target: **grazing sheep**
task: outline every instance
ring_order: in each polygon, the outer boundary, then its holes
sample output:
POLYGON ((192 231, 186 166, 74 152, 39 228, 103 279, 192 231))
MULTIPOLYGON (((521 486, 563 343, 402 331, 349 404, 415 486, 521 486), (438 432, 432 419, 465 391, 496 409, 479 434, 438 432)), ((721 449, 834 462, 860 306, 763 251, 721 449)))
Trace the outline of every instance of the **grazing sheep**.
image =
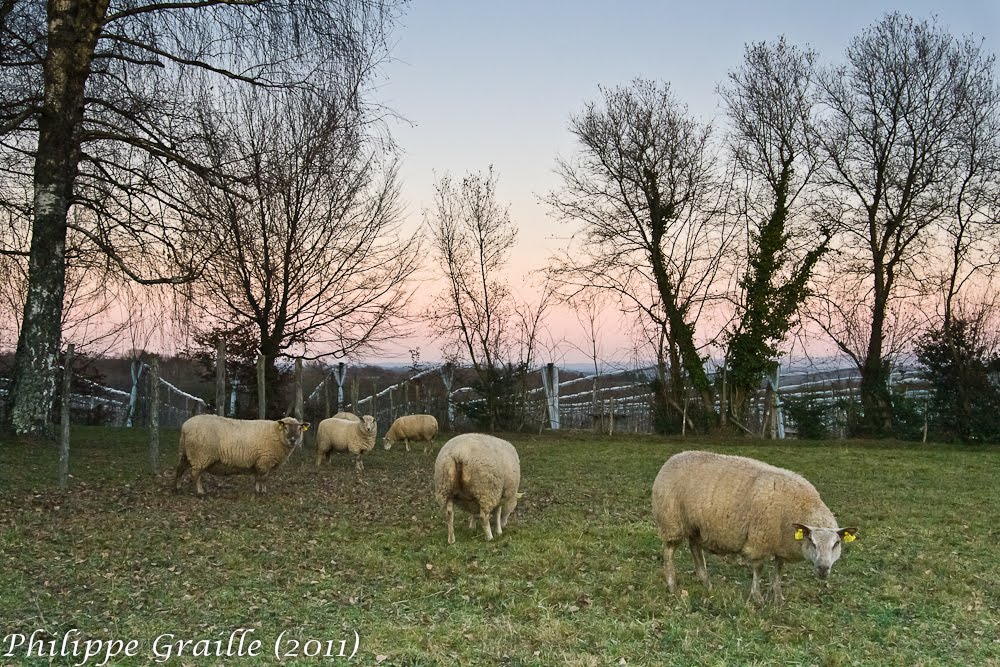
POLYGON ((384 449, 389 450, 393 444, 401 440, 405 442, 406 451, 409 451, 409 440, 432 442, 438 431, 438 422, 434 416, 427 414, 418 414, 398 417, 385 434, 383 443, 384 449))
POLYGON ((266 493, 266 475, 285 462, 293 450, 302 444, 304 431, 308 429, 309 422, 303 423, 289 416, 279 420, 237 420, 214 415, 198 415, 186 420, 182 426, 180 437, 180 458, 175 475, 175 491, 179 490, 183 474, 190 468, 197 494, 202 497, 205 493, 200 476, 205 471, 215 475, 256 474, 255 492, 266 493))
POLYGON ((365 470, 361 455, 374 448, 377 434, 377 423, 373 416, 366 415, 357 421, 337 418, 329 418, 322 421, 317 429, 316 446, 316 466, 322 465, 324 459, 328 460, 334 451, 346 451, 356 455, 356 468, 358 472, 365 470))
POLYGON ((446 442, 437 456, 434 473, 435 492, 439 501, 445 505, 449 544, 455 543, 454 526, 454 504, 478 517, 488 540, 492 540, 491 521, 492 512, 496 511, 496 532, 499 536, 519 498, 520 467, 518 454, 510 442, 491 436, 482 434, 463 434, 455 437, 446 442))
POLYGON ((351 421, 356 422, 360 422, 362 419, 355 414, 351 412, 342 411, 335 414, 332 418, 342 419, 351 421))
POLYGON ((751 597, 756 603, 763 603, 760 584, 765 561, 773 557, 775 565, 772 581, 773 596, 777 602, 783 600, 780 585, 781 568, 785 562, 807 559, 814 565, 817 577, 825 579, 841 552, 841 543, 854 541, 857 528, 838 528, 835 517, 823 502, 813 485, 796 473, 749 458, 698 451, 686 451, 670 457, 659 471, 652 489, 652 509, 664 546, 664 570, 668 589, 675 593, 676 585, 673 558, 674 549, 684 540, 688 541, 698 576, 706 587, 710 586, 704 551, 721 554, 740 554, 750 561, 753 573, 751 597))

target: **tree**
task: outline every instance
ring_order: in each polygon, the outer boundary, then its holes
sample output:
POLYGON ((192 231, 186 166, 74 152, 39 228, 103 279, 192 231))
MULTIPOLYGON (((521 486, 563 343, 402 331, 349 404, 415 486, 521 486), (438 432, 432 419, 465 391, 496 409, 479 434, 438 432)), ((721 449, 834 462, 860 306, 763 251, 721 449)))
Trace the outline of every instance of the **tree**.
POLYGON ((719 268, 735 232, 718 204, 720 195, 710 143, 711 128, 690 117, 685 106, 675 99, 668 84, 636 79, 629 87, 602 88, 603 101, 588 103, 580 115, 572 117, 569 126, 579 145, 577 157, 556 162, 563 188, 546 196, 549 204, 562 218, 583 225, 566 250, 558 256, 553 274, 567 297, 579 290, 595 288, 611 293, 626 312, 641 313, 665 338, 669 366, 660 363, 661 374, 670 373, 669 393, 659 397, 680 414, 688 382, 698 394, 704 414, 714 414, 714 395, 696 339, 696 327, 703 307, 720 296, 719 268))
POLYGON ((137 2, 133 0, 53 0, 49 2, 5 2, 0 19, 0 134, 4 138, 0 162, 16 185, 7 189, 31 193, 28 285, 16 356, 12 418, 16 432, 42 433, 54 390, 65 280, 67 232, 72 228, 93 243, 110 263, 132 280, 147 283, 176 283, 192 279, 210 248, 190 243, 198 217, 189 209, 184 182, 191 174, 224 187, 205 160, 207 148, 193 121, 200 115, 216 113, 220 101, 212 87, 227 82, 269 88, 300 89, 335 86, 346 91, 359 91, 385 49, 385 30, 394 17, 395 4, 365 0, 247 0, 207 0, 191 3, 137 2))
POLYGON ((445 287, 430 306, 430 327, 435 336, 444 342, 443 354, 451 361, 468 360, 476 376, 473 386, 482 397, 482 404, 466 404, 467 413, 484 429, 518 428, 524 421, 524 381, 533 364, 548 298, 548 289, 544 290, 540 303, 534 307, 520 301, 504 278, 503 273, 516 239, 517 229, 510 218, 508 208, 496 200, 497 176, 491 167, 486 173, 471 173, 457 182, 447 173, 435 184, 434 207, 424 213, 436 259, 445 287))
MULTIPOLYGON (((126 289, 120 274, 103 261, 99 251, 78 234, 71 232, 67 236, 65 252, 66 261, 65 284, 60 322, 60 329, 64 338, 75 342, 78 355, 100 357, 103 351, 116 346, 127 324, 109 316, 130 302, 122 297, 126 289)), ((0 274, 5 278, 0 283, 0 348, 14 349, 21 326, 27 294, 28 278, 28 254, 21 251, 28 243, 26 236, 29 230, 26 216, 10 214, 8 223, 0 233, 0 274)))
POLYGON ((1000 266, 1000 87, 995 76, 995 55, 976 60, 964 89, 966 103, 962 107, 955 139, 960 156, 955 165, 950 194, 952 213, 944 218, 941 231, 948 252, 942 277, 942 331, 949 331, 955 310, 962 307, 963 293, 993 281, 1000 266))
POLYGON ((958 439, 964 442, 1000 442, 1000 389, 990 376, 1000 373, 1000 350, 996 336, 995 309, 981 308, 966 317, 957 312, 948 325, 929 330, 921 337, 917 347, 917 357, 931 386, 928 421, 940 437, 958 439))
POLYGON ((418 234, 404 237, 400 232, 396 165, 382 144, 366 133, 370 124, 359 107, 316 94, 298 95, 262 90, 245 90, 238 94, 237 127, 210 130, 213 166, 234 184, 225 191, 205 187, 197 204, 211 234, 206 243, 218 247, 199 279, 182 289, 200 313, 203 328, 245 332, 254 342, 251 357, 261 351, 266 361, 265 383, 270 412, 282 411, 275 361, 293 347, 298 355, 339 357, 373 349, 396 334, 411 294, 406 283, 416 268, 420 246, 418 234))
POLYGON ((824 71, 818 79, 824 113, 815 135, 824 160, 818 181, 823 186, 825 215, 838 232, 833 247, 835 265, 826 272, 842 289, 843 303, 828 302, 816 318, 844 353, 850 356, 861 372, 860 392, 867 433, 889 433, 894 423, 888 380, 892 359, 889 338, 905 339, 906 332, 888 330, 892 319, 907 320, 907 299, 925 294, 927 257, 935 229, 954 211, 958 167, 967 155, 967 146, 958 138, 973 97, 969 88, 993 70, 979 42, 968 37, 957 40, 934 22, 919 21, 894 12, 862 32, 848 45, 846 65, 824 71))
POLYGON ((727 84, 719 87, 731 122, 729 143, 737 174, 747 182, 745 217, 747 221, 746 267, 739 280, 741 292, 734 319, 737 324, 727 335, 727 407, 737 419, 741 419, 747 398, 759 388, 762 378, 775 365, 780 346, 796 322, 799 308, 807 296, 812 270, 827 248, 830 234, 807 229, 795 213, 808 193, 817 165, 809 131, 815 102, 813 86, 815 53, 788 45, 783 38, 773 44, 757 43, 746 46, 742 68, 729 72, 727 84))

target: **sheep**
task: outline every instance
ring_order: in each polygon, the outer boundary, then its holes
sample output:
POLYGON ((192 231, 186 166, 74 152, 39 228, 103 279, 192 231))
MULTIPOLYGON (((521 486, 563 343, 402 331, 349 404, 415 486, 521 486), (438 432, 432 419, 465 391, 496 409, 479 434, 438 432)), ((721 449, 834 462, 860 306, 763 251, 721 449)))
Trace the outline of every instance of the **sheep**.
POLYGON ((357 421, 337 418, 329 418, 321 421, 317 430, 316 445, 316 465, 320 467, 324 459, 328 460, 334 451, 348 451, 356 456, 356 470, 361 473, 364 469, 362 455, 374 448, 377 434, 377 423, 374 417, 366 415, 357 421))
POLYGON ((200 474, 206 471, 215 475, 256 474, 255 491, 259 494, 266 493, 266 480, 269 473, 284 463, 294 449, 302 444, 304 432, 311 424, 289 417, 278 420, 237 420, 214 415, 199 415, 190 418, 182 425, 179 444, 180 458, 175 474, 175 492, 179 491, 183 474, 189 469, 199 497, 205 495, 200 474))
POLYGON ((478 517, 488 540, 494 539, 491 524, 492 512, 496 511, 496 534, 500 535, 519 499, 520 467, 518 454, 511 443, 489 435, 473 433, 456 436, 444 444, 436 459, 434 473, 435 493, 439 501, 445 506, 449 544, 455 543, 454 524, 454 504, 478 517))
POLYGON ((362 419, 352 412, 341 411, 332 416, 333 418, 342 419, 351 421, 356 422, 360 422, 362 419))
POLYGON ((438 431, 438 422, 434 416, 427 414, 404 415, 396 419, 386 433, 383 442, 384 449, 389 450, 393 444, 401 440, 405 443, 406 451, 409 451, 409 440, 432 442, 438 431))
POLYGON ((677 589, 672 554, 682 540, 688 540, 697 575, 706 587, 711 589, 704 553, 740 554, 750 561, 752 568, 751 598, 759 605, 764 602, 760 587, 765 560, 773 558, 775 567, 772 578, 773 597, 777 603, 784 600, 779 582, 783 563, 807 559, 814 565, 817 577, 825 579, 841 552, 841 543, 854 541, 857 528, 838 528, 835 517, 823 502, 814 486, 798 474, 751 458, 723 455, 700 451, 686 451, 670 457, 659 471, 652 488, 652 510, 664 547, 664 570, 667 586, 672 594, 677 589))

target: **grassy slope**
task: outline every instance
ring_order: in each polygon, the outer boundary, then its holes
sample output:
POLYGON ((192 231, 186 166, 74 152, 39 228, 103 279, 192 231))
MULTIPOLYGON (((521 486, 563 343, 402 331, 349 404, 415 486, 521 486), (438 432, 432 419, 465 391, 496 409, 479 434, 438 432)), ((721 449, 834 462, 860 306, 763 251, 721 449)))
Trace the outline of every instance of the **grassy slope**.
MULTIPOLYGON (((56 452, 0 435, 0 637, 41 627, 57 637, 74 626, 94 637, 140 640, 140 665, 149 662, 153 637, 168 631, 183 639, 220 639, 237 627, 252 627, 269 654, 280 631, 300 640, 362 638, 357 663, 407 664, 600 665, 615 664, 870 665, 1000 664, 999 495, 995 487, 1000 451, 849 443, 780 444, 575 435, 510 437, 521 453, 524 497, 503 537, 490 544, 461 524, 456 545, 447 546, 443 515, 430 493, 434 453, 377 450, 371 455, 361 481, 346 456, 318 471, 301 452, 273 479, 268 497, 254 498, 252 477, 209 478, 209 499, 170 494, 171 469, 157 480, 145 475, 144 432, 78 428, 74 433, 71 490, 64 494, 55 489, 56 452), (786 568, 786 606, 757 609, 747 603, 750 569, 735 558, 708 557, 716 589, 709 593, 694 579, 689 554, 679 555, 681 596, 669 597, 662 582, 660 544, 648 510, 652 479, 669 454, 694 447, 752 456, 802 472, 814 482, 844 525, 858 525, 862 531, 824 585, 803 564, 786 568)), ((163 463, 168 469, 175 461, 176 433, 165 436, 163 463)), ((274 661, 243 658, 231 664, 266 664, 274 661)), ((216 664, 219 660, 187 659, 178 664, 216 664)))

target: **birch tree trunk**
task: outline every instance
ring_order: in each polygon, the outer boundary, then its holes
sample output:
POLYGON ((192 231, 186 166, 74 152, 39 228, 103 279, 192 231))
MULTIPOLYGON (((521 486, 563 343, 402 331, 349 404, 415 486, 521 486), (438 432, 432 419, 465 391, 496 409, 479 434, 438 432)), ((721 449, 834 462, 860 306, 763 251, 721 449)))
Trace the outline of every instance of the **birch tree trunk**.
POLYGON ((44 102, 38 121, 38 143, 34 168, 34 216, 29 254, 29 281, 13 376, 14 385, 11 417, 15 433, 40 435, 46 431, 55 390, 55 376, 61 339, 61 326, 66 268, 65 252, 68 210, 73 196, 73 186, 80 157, 79 129, 82 124, 84 91, 99 30, 108 6, 108 0, 49 0, 47 7, 49 33, 47 54, 44 60, 44 102))

